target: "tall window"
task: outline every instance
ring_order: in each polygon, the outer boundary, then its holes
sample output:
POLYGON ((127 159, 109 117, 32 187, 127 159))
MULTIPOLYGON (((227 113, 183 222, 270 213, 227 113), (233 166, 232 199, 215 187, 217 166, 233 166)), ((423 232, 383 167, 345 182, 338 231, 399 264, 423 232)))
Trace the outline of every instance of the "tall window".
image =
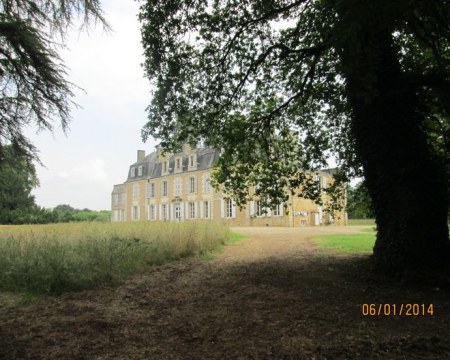
POLYGON ((151 198, 155 198, 156 196, 156 183, 151 183, 150 186, 150 194, 151 198))
POLYGON ((196 217, 196 207, 194 202, 190 202, 189 205, 189 211, 190 219, 195 219, 196 217))
POLYGON ((162 216, 163 220, 169 219, 168 218, 168 213, 167 209, 168 205, 167 204, 163 204, 162 207, 162 216))
POLYGON ((180 196, 181 194, 181 180, 180 178, 176 178, 175 181, 174 188, 175 196, 180 196))
POLYGON ((133 166, 131 169, 131 177, 135 177, 135 169, 133 166))
POLYGON ((168 196, 168 183, 167 181, 163 181, 161 184, 162 190, 161 188, 162 194, 162 196, 168 196))
POLYGON ((181 209, 180 205, 175 205, 175 218, 177 219, 181 219, 181 209))
POLYGON ((138 200, 139 198, 139 186, 140 185, 136 184, 134 185, 133 186, 133 200, 138 200))
POLYGON ((181 168, 181 160, 182 159, 178 158, 176 160, 176 170, 180 170, 181 168))
POLYGON ((164 173, 167 172, 168 167, 167 162, 168 161, 164 161, 163 164, 163 171, 164 173))
POLYGON ((262 216, 264 215, 263 210, 263 209, 261 201, 256 201, 256 215, 258 216, 262 216))
POLYGON ((210 214, 209 201, 204 201, 204 217, 205 219, 209 219, 210 218, 210 214))
POLYGON ((133 209, 133 219, 135 220, 139 220, 139 208, 138 206, 134 206, 133 209))
POLYGON ((142 176, 143 170, 143 166, 142 165, 138 167, 138 176, 142 176))
POLYGON ((228 218, 232 218, 233 216, 233 203, 231 199, 227 199, 226 202, 226 217, 228 218))
POLYGON ((119 194, 114 194, 113 197, 113 203, 116 207, 118 205, 119 201, 119 194))
POLYGON ((155 205, 151 205, 150 208, 150 220, 156 220, 156 214, 155 205))
POLYGON ((147 183, 146 186, 146 198, 150 198, 150 183, 147 183))
POLYGON ((125 205, 126 195, 127 194, 123 193, 121 195, 121 205, 125 205))
POLYGON ((194 194, 192 193, 196 193, 196 177, 190 177, 189 180, 189 193, 194 194))
POLYGON ((322 189, 321 188, 321 184, 320 177, 318 175, 314 175, 314 181, 317 185, 318 190, 322 189))
POLYGON ((209 193, 210 191, 210 175, 209 173, 204 175, 204 191, 205 193, 209 193))
POLYGON ((190 162, 190 167, 194 167, 194 160, 195 158, 192 154, 189 159, 191 160, 189 160, 190 162))

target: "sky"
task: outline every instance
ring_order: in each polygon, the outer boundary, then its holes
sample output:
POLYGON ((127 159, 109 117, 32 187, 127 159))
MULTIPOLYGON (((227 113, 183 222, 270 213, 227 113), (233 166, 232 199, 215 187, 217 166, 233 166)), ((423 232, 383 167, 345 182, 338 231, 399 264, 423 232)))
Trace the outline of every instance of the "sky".
POLYGON ((152 138, 144 144, 141 139, 141 129, 147 120, 146 108, 151 100, 149 80, 144 78, 142 48, 140 42, 140 24, 137 18, 139 6, 136 1, 104 0, 101 5, 113 30, 110 34, 104 32, 100 25, 88 32, 70 31, 67 40, 67 50, 60 51, 60 55, 68 69, 68 80, 84 90, 76 90, 74 101, 83 108, 72 108, 72 120, 66 135, 55 122, 55 132, 43 131, 37 134, 35 128, 27 128, 26 135, 40 151, 39 156, 45 167, 37 166, 37 174, 40 181, 40 187, 33 191, 38 205, 50 208, 60 204, 68 204, 76 208, 88 208, 94 210, 110 210, 112 185, 123 183, 126 179, 129 165, 136 161, 138 149, 145 150, 147 154, 153 151, 156 143, 152 138))

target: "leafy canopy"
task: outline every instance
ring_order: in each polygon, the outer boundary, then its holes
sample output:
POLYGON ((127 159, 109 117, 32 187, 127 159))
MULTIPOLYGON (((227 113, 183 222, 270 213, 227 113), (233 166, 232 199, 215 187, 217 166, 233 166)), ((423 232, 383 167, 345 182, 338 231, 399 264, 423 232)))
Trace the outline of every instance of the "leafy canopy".
POLYGON ((99 0, 0 0, 0 7, 0 160, 2 159, 1 148, 4 144, 11 143, 22 152, 28 162, 38 160, 37 150, 23 134, 23 127, 36 124, 39 130, 52 130, 55 118, 60 121, 63 129, 66 130, 70 119, 70 109, 73 85, 66 78, 65 68, 57 52, 58 48, 64 45, 64 35, 79 14, 82 18, 82 28, 86 28, 92 23, 97 21, 109 28, 101 10, 99 0))
MULTIPOLYGON (((154 135, 165 149, 174 150, 185 140, 195 143, 200 140, 222 149, 216 181, 236 197, 238 204, 245 203, 250 197, 247 185, 262 184, 257 190, 257 195, 276 201, 289 199, 284 190, 303 185, 302 196, 317 200, 318 192, 313 181, 300 170, 313 172, 327 165, 327 158, 333 155, 340 169, 330 193, 334 193, 350 176, 361 175, 361 160, 354 151, 355 140, 352 129, 352 112, 347 100, 345 70, 342 60, 342 43, 365 41, 355 29, 365 25, 357 18, 341 20, 337 10, 358 5, 364 11, 370 11, 370 0, 239 0, 148 0, 141 6, 142 38, 146 59, 145 70, 155 89, 149 109, 149 120, 142 130, 143 140, 154 135), (292 129, 298 134, 298 140, 291 134, 292 129)), ((382 26, 389 30, 403 72, 420 94, 420 110, 424 121, 420 125, 445 166, 449 165, 450 107, 449 96, 450 62, 450 5, 448 1, 389 1, 383 2, 382 26)), ((364 92, 357 95, 369 101, 374 95, 370 84, 375 80, 366 75, 364 92)), ((376 50, 367 45, 367 53, 377 59, 376 50)))

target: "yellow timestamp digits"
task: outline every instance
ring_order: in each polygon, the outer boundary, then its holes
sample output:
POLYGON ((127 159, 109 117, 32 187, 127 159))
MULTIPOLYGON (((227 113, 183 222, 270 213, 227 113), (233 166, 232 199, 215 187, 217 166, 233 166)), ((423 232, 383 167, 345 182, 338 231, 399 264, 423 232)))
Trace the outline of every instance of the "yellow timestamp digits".
POLYGON ((362 315, 365 316, 424 316, 428 315, 433 316, 434 313, 433 304, 412 304, 409 303, 405 304, 362 304, 362 315))

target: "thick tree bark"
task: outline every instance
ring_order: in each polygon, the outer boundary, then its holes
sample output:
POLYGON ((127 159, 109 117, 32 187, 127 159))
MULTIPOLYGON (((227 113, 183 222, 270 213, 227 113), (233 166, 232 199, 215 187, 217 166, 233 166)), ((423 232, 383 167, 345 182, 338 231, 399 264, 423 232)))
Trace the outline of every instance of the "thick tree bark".
POLYGON ((367 186, 373 201, 378 231, 373 258, 378 271, 389 276, 412 276, 433 273, 450 265, 450 245, 447 221, 448 201, 446 193, 447 179, 431 149, 421 128, 423 116, 419 111, 417 91, 404 74, 398 56, 398 49, 394 48, 392 36, 393 31, 391 27, 398 15, 395 8, 390 12, 389 1, 356 0, 338 3, 340 22, 337 31, 345 32, 336 47, 339 51, 346 84, 347 95, 352 111, 352 128, 357 154, 362 162, 367 186))

